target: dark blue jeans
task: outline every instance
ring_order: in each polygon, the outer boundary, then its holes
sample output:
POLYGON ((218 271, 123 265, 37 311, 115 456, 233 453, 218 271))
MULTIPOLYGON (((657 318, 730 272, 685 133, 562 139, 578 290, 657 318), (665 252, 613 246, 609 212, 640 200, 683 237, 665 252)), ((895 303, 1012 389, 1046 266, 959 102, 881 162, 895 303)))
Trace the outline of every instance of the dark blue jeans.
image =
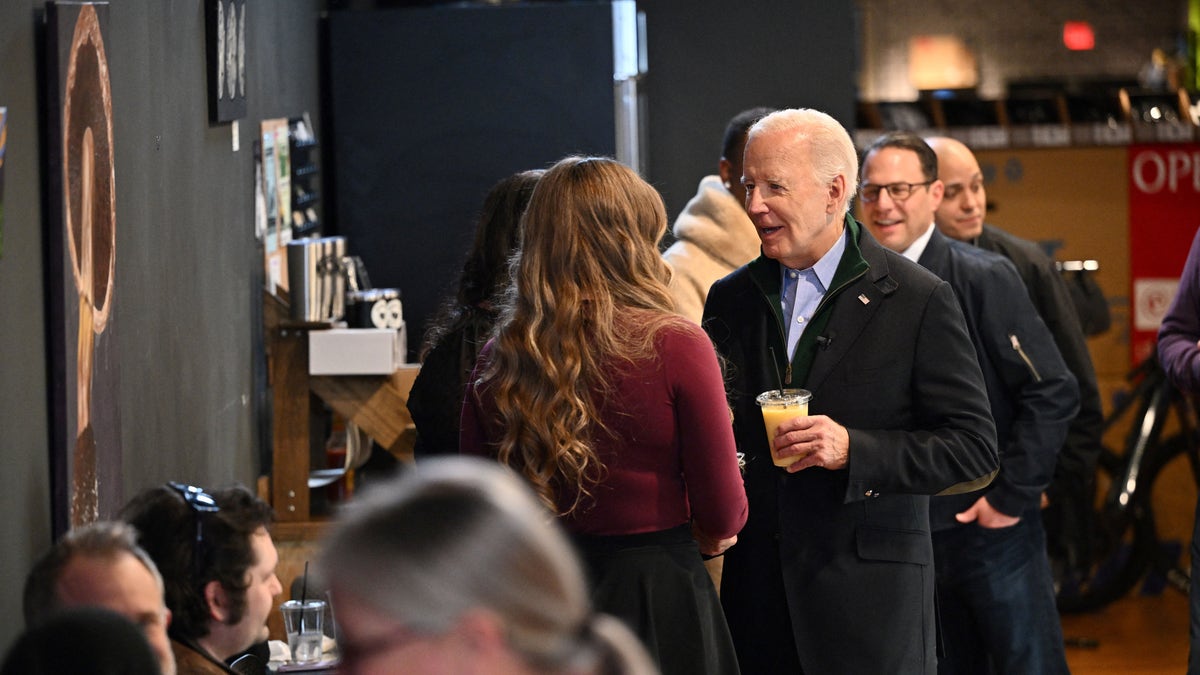
POLYGON ((1038 512, 1026 513, 1017 525, 1009 528, 987 529, 971 524, 933 533, 937 601, 940 637, 945 653, 938 663, 938 675, 984 675, 988 673, 1033 675, 1070 673, 1066 663, 1060 619, 1055 602, 1052 577, 1046 550, 1044 530, 1038 512))

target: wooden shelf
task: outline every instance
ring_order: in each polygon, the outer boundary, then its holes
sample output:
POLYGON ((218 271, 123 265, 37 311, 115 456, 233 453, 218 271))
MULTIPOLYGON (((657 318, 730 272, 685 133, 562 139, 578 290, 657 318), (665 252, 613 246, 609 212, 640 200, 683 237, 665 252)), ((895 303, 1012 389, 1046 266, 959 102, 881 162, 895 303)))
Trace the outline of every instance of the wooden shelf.
POLYGON ((312 521, 308 482, 310 471, 310 434, 311 396, 316 395, 338 414, 359 427, 379 445, 401 460, 411 459, 415 430, 407 409, 407 397, 419 369, 418 365, 404 366, 391 375, 369 376, 310 376, 308 372, 308 334, 310 330, 325 328, 329 325, 294 322, 289 319, 286 300, 268 292, 264 294, 264 312, 268 342, 269 371, 273 402, 273 445, 270 496, 279 524, 312 521))
POLYGON ((419 369, 416 365, 402 367, 390 376, 310 376, 310 389, 343 418, 354 423, 382 447, 401 459, 411 459, 413 424, 407 410, 407 398, 419 369))

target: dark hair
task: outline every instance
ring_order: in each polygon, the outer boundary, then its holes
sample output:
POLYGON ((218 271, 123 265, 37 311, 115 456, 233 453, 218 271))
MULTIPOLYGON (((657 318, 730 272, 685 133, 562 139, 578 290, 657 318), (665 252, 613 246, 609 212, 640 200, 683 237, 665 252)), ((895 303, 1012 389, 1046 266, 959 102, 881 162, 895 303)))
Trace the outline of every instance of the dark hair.
POLYGON ((27 629, 19 636, 7 653, 0 669, 1 675, 27 675, 33 673, 87 673, 95 675, 147 675, 160 673, 160 664, 141 628, 125 617, 111 610, 97 607, 69 609, 48 618, 45 622, 27 629))
POLYGON ((893 148, 912 151, 917 154, 923 176, 928 182, 938 179, 938 165, 936 153, 920 135, 910 131, 891 131, 879 137, 869 145, 864 154, 863 166, 865 166, 865 158, 874 152, 887 148, 893 148))
POLYGON ((740 166, 741 162, 741 157, 731 157, 739 146, 744 144, 749 129, 755 122, 776 110, 775 108, 765 107, 755 107, 741 112, 734 116, 727 124, 723 136, 722 157, 740 166))
POLYGON ((122 553, 127 553, 135 557, 145 566, 161 587, 163 582, 154 562, 145 551, 137 545, 137 531, 126 522, 99 521, 78 527, 69 531, 36 561, 26 578, 23 595, 23 609, 26 626, 33 626, 43 622, 59 609, 60 601, 57 591, 57 586, 64 570, 73 559, 80 557, 114 560, 122 553))
POLYGON ((151 556, 163 577, 166 603, 173 615, 168 634, 177 639, 194 640, 209 634, 210 612, 203 592, 208 582, 216 580, 230 593, 229 624, 238 623, 244 614, 247 570, 256 563, 251 536, 260 528, 268 528, 274 518, 271 507, 242 486, 233 486, 211 493, 220 511, 213 512, 194 510, 174 488, 163 486, 147 490, 137 495, 124 506, 119 516, 139 530, 139 543, 151 556), (197 546, 195 535, 198 521, 202 532, 202 542, 197 546))
POLYGON ((496 317, 490 303, 507 283, 510 257, 518 247, 520 238, 520 219, 544 170, 530 170, 517 173, 502 179, 490 189, 485 199, 477 222, 473 244, 461 271, 455 296, 445 301, 429 324, 421 351, 422 359, 446 335, 474 314, 486 313, 490 324, 496 317))

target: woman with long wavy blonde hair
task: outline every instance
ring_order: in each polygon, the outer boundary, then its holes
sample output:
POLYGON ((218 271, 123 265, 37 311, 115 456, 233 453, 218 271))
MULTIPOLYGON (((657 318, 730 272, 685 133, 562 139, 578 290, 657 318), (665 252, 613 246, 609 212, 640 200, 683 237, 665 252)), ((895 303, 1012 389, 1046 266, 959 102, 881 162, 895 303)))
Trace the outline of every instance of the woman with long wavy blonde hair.
POLYGON ((588 564, 596 607, 626 620, 647 645, 664 673, 737 673, 729 632, 699 553, 718 554, 733 543, 748 514, 721 374, 711 342, 698 325, 676 314, 667 286, 671 275, 656 246, 668 226, 661 195, 629 168, 608 158, 569 157, 556 163, 540 179, 522 221, 522 241, 494 337, 482 353, 464 399, 461 451, 493 457, 526 478, 547 506, 560 516, 588 564))

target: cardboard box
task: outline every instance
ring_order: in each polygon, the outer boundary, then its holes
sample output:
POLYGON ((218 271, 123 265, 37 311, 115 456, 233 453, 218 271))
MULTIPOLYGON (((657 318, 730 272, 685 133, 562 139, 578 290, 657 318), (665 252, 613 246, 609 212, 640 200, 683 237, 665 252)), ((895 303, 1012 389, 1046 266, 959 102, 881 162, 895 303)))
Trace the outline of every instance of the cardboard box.
POLYGON ((406 359, 402 339, 404 328, 398 329, 352 328, 335 328, 323 330, 313 330, 309 332, 309 375, 386 375, 395 372, 406 359))

